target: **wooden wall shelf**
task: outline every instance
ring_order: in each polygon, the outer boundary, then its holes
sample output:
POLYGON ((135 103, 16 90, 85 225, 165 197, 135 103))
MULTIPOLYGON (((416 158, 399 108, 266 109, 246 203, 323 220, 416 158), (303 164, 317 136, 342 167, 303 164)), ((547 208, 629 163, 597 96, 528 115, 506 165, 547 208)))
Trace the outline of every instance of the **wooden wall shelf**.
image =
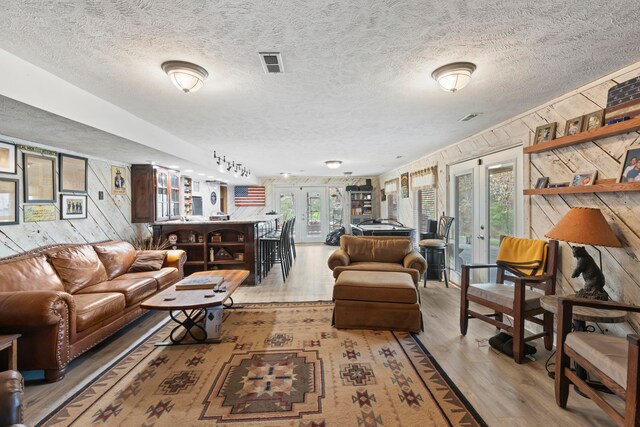
POLYGON ((597 180, 593 185, 587 186, 572 186, 555 188, 533 189, 525 189, 523 192, 524 195, 542 195, 565 194, 594 193, 633 191, 640 191, 640 182, 628 183, 617 183, 615 179, 603 179, 601 180, 597 180))
MULTIPOLYGON (((593 130, 578 133, 573 135, 561 137, 553 140, 529 146, 523 148, 523 152, 528 154, 548 151, 587 142, 636 131, 640 130, 640 116, 633 119, 598 128, 593 130)), ((609 190, 612 191, 628 191, 626 190, 609 190)), ((533 193, 536 194, 548 194, 546 193, 533 193)), ((556 189, 544 189, 547 190, 558 190, 556 189)))

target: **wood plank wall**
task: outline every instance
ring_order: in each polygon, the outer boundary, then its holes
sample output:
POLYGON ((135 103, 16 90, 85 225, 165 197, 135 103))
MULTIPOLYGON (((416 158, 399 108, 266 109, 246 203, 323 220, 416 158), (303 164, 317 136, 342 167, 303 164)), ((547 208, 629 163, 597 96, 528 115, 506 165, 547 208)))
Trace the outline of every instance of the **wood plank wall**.
MULTIPOLYGON (((58 163, 56 158, 56 202, 52 203, 56 208, 56 221, 24 222, 23 209, 24 205, 23 194, 23 169, 21 152, 18 152, 18 175, 0 174, 0 176, 19 180, 20 201, 19 210, 20 224, 0 226, 0 257, 22 252, 41 246, 57 243, 73 243, 94 242, 111 239, 132 240, 138 235, 143 235, 148 232, 145 227, 138 224, 131 224, 130 168, 118 163, 114 163, 126 169, 126 195, 111 195, 111 162, 89 158, 88 165, 88 219, 60 220, 60 194, 57 190, 59 181, 58 163), (98 200, 98 191, 103 191, 104 199, 98 200)), ((36 146, 58 152, 57 148, 0 135, 0 140, 16 144, 36 146)), ((69 153, 82 156, 82 153, 69 153)))
MULTIPOLYGON (((558 122, 558 137, 564 134, 565 122, 569 119, 605 108, 608 89, 616 84, 640 76, 640 62, 638 62, 516 117, 437 152, 420 158, 402 167, 391 171, 379 177, 379 185, 392 178, 399 178, 401 173, 413 171, 438 164, 438 212, 448 211, 447 176, 447 166, 470 158, 477 157, 519 144, 525 146, 531 143, 536 127, 545 123, 558 122)), ((608 193, 568 195, 525 196, 525 233, 532 238, 541 238, 574 206, 595 207, 600 208, 616 234, 623 243, 623 248, 601 248, 603 255, 603 268, 607 283, 606 289, 614 300, 640 305, 640 199, 640 192, 608 193)), ((625 149, 640 144, 640 133, 634 133, 618 136, 543 153, 524 156, 525 170, 525 181, 532 188, 539 177, 548 176, 551 182, 569 181, 575 172, 597 170, 599 178, 617 178, 625 149)), ((572 294, 583 286, 582 278, 574 279, 570 277, 575 264, 568 243, 561 243, 561 258, 559 271, 558 294, 572 294)), ((400 199, 399 220, 407 225, 415 226, 415 195, 411 193, 409 199, 400 199)), ((633 317, 629 325, 618 327, 606 325, 620 333, 640 330, 640 317, 633 317)), ((384 202, 381 207, 381 216, 387 215, 384 202)), ((597 252, 588 247, 589 252, 597 260, 597 252)))
MULTIPOLYGON (((233 219, 252 218, 273 210, 278 211, 280 208, 275 206, 275 192, 277 187, 292 186, 332 186, 339 187, 345 190, 347 185, 365 185, 367 178, 372 180, 374 200, 373 199, 374 212, 374 216, 378 216, 380 203, 379 200, 380 193, 378 185, 378 181, 376 177, 302 177, 292 176, 288 178, 278 177, 271 177, 261 178, 258 185, 265 186, 266 198, 266 206, 262 207, 235 207, 233 200, 234 186, 229 186, 229 212, 233 219)), ((347 218, 350 205, 346 199, 343 201, 344 209, 344 218, 347 218)))

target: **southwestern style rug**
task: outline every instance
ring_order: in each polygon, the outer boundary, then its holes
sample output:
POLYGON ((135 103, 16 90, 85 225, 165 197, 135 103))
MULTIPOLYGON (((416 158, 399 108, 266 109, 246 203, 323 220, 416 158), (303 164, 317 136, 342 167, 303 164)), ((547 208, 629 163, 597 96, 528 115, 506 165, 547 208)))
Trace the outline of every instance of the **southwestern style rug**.
POLYGON ((40 425, 49 426, 85 425, 174 426, 224 425, 317 427, 334 425, 354 426, 481 426, 486 425, 464 398, 416 337, 406 333, 364 330, 337 330, 331 326, 332 304, 325 302, 300 303, 250 304, 241 309, 225 310, 221 344, 198 344, 155 348, 154 342, 167 340, 173 325, 168 324, 118 360, 88 385, 46 418, 40 425))

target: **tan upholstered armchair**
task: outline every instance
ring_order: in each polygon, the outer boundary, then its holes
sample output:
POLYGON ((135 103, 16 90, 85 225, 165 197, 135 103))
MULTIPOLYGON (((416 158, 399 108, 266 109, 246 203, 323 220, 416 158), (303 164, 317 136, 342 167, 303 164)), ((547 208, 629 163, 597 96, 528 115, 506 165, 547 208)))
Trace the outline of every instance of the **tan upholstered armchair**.
POLYGON ((328 259, 329 268, 333 271, 333 276, 337 279, 341 272, 349 270, 370 271, 381 271, 404 272, 410 274, 413 280, 414 284, 418 284, 422 275, 426 271, 427 263, 418 251, 414 250, 410 237, 382 236, 355 236, 343 235, 340 240, 340 248, 333 252, 328 259))
POLYGON ((555 386, 556 403, 564 409, 567 405, 570 384, 572 383, 610 416, 620 426, 640 426, 639 397, 638 388, 640 381, 640 335, 629 334, 626 338, 586 332, 571 332, 573 308, 575 306, 614 310, 619 310, 640 313, 640 307, 621 304, 613 302, 567 297, 558 299, 555 386), (570 367, 571 358, 590 375, 597 377, 602 384, 625 401, 625 413, 621 414, 584 379, 570 367))

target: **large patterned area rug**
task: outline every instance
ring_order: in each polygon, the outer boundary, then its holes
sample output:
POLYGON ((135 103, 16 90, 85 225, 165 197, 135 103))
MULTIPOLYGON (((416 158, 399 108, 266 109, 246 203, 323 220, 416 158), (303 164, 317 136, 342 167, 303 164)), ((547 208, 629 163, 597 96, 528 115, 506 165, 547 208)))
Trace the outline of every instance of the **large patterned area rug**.
POLYGON ((88 385, 46 418, 40 425, 53 426, 79 425, 167 426, 230 425, 263 426, 481 426, 485 424, 415 336, 405 333, 364 330, 337 330, 331 326, 332 303, 308 303, 253 304, 241 309, 225 310, 222 343, 156 347, 154 342, 166 340, 173 326, 168 324, 117 361, 88 385))

